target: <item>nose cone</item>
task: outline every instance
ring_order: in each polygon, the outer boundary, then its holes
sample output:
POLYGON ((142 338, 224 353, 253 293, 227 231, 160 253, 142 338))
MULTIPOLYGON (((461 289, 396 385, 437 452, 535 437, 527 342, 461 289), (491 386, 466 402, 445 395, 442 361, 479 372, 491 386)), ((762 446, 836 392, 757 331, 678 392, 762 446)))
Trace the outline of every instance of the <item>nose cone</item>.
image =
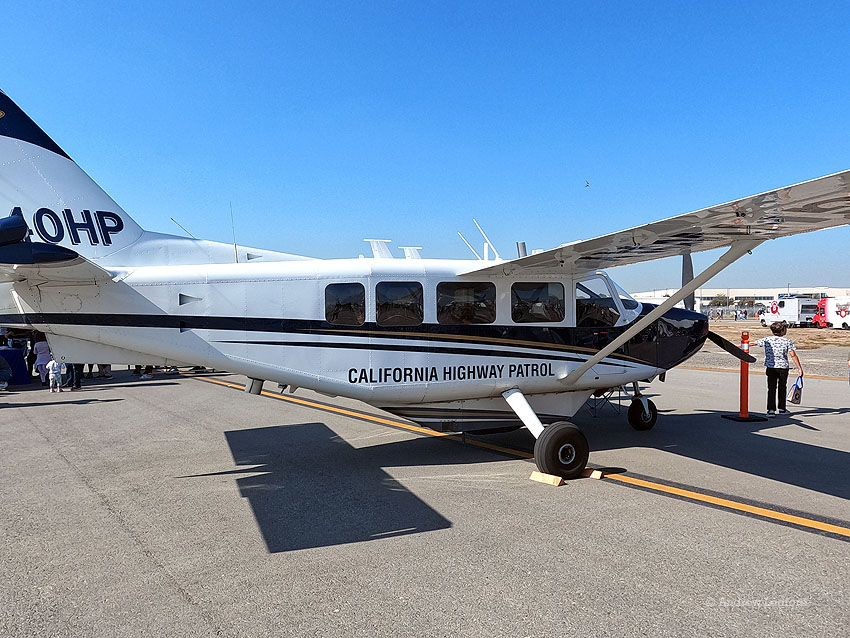
POLYGON ((665 313, 656 323, 657 347, 657 364, 659 368, 669 369, 683 362, 700 350, 707 337, 709 330, 708 317, 702 313, 678 308, 673 308, 665 313))

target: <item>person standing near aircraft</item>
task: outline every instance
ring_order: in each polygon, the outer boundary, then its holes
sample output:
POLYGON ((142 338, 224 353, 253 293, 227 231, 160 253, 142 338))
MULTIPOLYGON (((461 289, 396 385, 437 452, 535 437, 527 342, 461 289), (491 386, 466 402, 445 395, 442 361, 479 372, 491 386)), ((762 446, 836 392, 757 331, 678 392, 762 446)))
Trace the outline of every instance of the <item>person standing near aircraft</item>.
POLYGON ((6 358, 0 355, 0 390, 4 390, 8 388, 8 383, 12 377, 12 369, 6 358))
POLYGON ((69 377, 66 385, 70 386, 70 390, 77 390, 81 389, 81 383, 83 376, 84 364, 80 363, 74 363, 70 364, 66 364, 66 370, 68 371, 69 377))
POLYGON ((36 356, 34 366, 40 376, 42 386, 46 386, 48 374, 47 365, 51 359, 51 353, 49 345, 43 333, 36 333, 33 338, 34 341, 33 352, 36 356))
POLYGON ((773 335, 756 341, 756 345, 765 349, 765 362, 768 392, 767 397, 767 417, 775 417, 777 408, 777 389, 778 391, 778 405, 780 414, 787 414, 786 403, 787 381, 790 365, 788 359, 793 361, 799 372, 799 376, 803 377, 803 370, 797 354, 793 341, 785 336, 787 332, 787 323, 782 321, 771 323, 770 328, 773 335))

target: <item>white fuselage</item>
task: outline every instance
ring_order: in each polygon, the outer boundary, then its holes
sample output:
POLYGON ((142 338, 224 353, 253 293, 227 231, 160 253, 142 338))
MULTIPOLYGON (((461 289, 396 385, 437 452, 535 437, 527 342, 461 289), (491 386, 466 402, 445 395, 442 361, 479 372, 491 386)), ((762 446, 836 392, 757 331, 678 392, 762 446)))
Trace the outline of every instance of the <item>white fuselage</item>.
MULTIPOLYGON (((494 278, 487 283, 495 286, 495 321, 486 325, 444 326, 437 321, 436 289, 440 282, 479 281, 481 277, 457 275, 469 269, 470 261, 429 260, 346 259, 120 268, 108 268, 114 279, 95 285, 42 285, 37 296, 17 285, 20 308, 37 328, 46 332, 65 360, 105 361, 119 359, 121 363, 174 362, 200 364, 294 387, 305 387, 324 393, 351 397, 382 406, 479 400, 496 397, 516 386, 528 395, 562 395, 556 414, 573 415, 592 389, 616 386, 657 375, 663 370, 623 357, 609 358, 593 367, 570 391, 581 395, 566 399, 563 379, 591 355, 593 349, 572 347, 550 339, 517 338, 517 330, 527 335, 576 325, 575 281, 550 275, 494 278), (387 330, 376 323, 375 290, 379 282, 418 282, 422 288, 422 325, 387 330), (516 324, 512 319, 511 285, 519 281, 563 283, 565 300, 562 320, 516 324), (326 286, 339 283, 361 283, 365 292, 365 315, 361 326, 340 326, 326 322, 326 286)), ((618 325, 630 322, 638 312, 621 307, 620 298, 618 325)), ((607 282, 603 273, 594 275, 607 282)))

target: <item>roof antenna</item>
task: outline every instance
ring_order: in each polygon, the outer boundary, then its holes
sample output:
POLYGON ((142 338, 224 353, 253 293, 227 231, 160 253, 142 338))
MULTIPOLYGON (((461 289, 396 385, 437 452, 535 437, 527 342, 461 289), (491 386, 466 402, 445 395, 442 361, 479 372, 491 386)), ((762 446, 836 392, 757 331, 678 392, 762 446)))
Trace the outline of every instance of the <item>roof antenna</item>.
POLYGON ((174 223, 193 239, 198 239, 194 235, 178 222, 172 217, 171 216, 170 220, 174 223))
POLYGON ((236 240, 235 230, 235 226, 233 214, 232 201, 229 202, 230 208, 230 214, 232 230, 233 237, 234 253, 235 263, 239 263, 238 260, 238 252, 236 240))
POLYGON ((486 243, 485 245, 489 245, 492 250, 494 254, 496 259, 501 259, 501 258, 496 248, 493 244, 489 239, 477 221, 473 217, 473 221, 480 232, 484 238, 486 243))
POLYGON ((369 243, 372 250, 373 258, 379 259, 392 259, 394 258, 387 244, 391 243, 391 240, 375 239, 364 239, 364 241, 369 243))
POLYGON ((475 256, 477 260, 483 260, 482 259, 478 253, 477 253, 473 247, 460 232, 459 230, 457 233, 466 245, 475 256))

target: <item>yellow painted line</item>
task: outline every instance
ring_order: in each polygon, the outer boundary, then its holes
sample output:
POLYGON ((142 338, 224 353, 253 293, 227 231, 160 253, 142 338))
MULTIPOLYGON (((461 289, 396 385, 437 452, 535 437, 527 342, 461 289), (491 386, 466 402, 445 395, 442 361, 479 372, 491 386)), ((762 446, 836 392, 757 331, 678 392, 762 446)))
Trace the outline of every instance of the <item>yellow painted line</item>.
POLYGON ((709 503, 730 509, 754 514, 767 518, 795 524, 800 526, 812 528, 839 535, 850 537, 850 528, 843 527, 764 508, 745 504, 692 491, 652 482, 622 474, 604 475, 604 478, 642 487, 687 498, 698 501, 709 503))
MULTIPOLYGON (((688 366, 680 365, 675 368, 702 371, 723 372, 740 374, 740 369, 726 369, 706 367, 688 366)), ((805 375, 803 379, 814 379, 827 380, 846 381, 847 379, 843 377, 838 377, 814 375, 805 375)), ((765 373, 763 368, 758 368, 754 370, 750 368, 749 375, 754 376, 764 376, 765 373)), ((796 378, 796 375, 789 374, 789 378, 792 377, 796 378)))
MULTIPOLYGON (((262 391, 262 395, 274 399, 335 413, 366 420, 403 429, 432 437, 460 439, 461 435, 457 433, 446 432, 444 433, 398 421, 326 404, 319 403, 297 397, 288 396, 262 391)), ((526 452, 475 440, 467 440, 466 443, 483 448, 522 458, 531 459, 533 455, 526 452)), ((190 378, 235 389, 244 390, 245 386, 210 378, 191 376, 190 378)))
MULTIPOLYGON (((708 503, 735 511, 750 513, 765 518, 789 523, 850 538, 850 528, 840 526, 764 508, 641 479, 623 474, 603 474, 602 478, 641 487, 658 492, 675 495, 695 501, 708 503)), ((330 412, 336 413, 408 430, 429 436, 459 440, 461 435, 454 433, 444 433, 365 413, 294 397, 290 397, 268 392, 261 392, 263 396, 330 412)), ((482 448, 525 459, 533 459, 533 454, 523 451, 474 440, 467 440, 466 443, 482 448)), ((197 380, 237 389, 244 390, 245 386, 210 378, 181 375, 197 380)))
MULTIPOLYGON (((457 436, 453 433, 442 433, 380 417, 375 416, 334 406, 319 403, 296 397, 289 397, 269 392, 263 391, 261 395, 275 399, 354 417, 358 418, 362 418, 382 424, 400 427, 421 433, 436 436, 457 436)), ((192 378, 202 381, 216 384, 236 389, 244 390, 245 385, 235 384, 210 378, 196 377, 192 378)))

